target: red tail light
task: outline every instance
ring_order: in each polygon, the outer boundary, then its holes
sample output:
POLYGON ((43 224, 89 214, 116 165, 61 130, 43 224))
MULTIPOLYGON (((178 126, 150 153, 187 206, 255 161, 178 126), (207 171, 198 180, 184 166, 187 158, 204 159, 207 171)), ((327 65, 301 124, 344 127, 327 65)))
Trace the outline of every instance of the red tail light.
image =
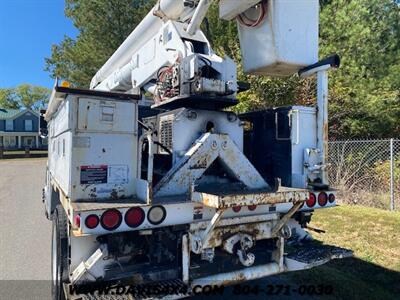
POLYGON ((335 194, 329 194, 328 201, 329 199, 329 203, 331 203, 335 202, 335 194))
POLYGON ((316 197, 314 193, 310 193, 309 196, 309 197, 306 201, 307 206, 310 207, 310 208, 315 206, 316 202, 316 197))
POLYGON ((237 213, 241 210, 241 206, 233 206, 232 209, 235 213, 237 213))
POLYGON ((81 222, 80 217, 80 215, 76 215, 74 218, 74 224, 76 228, 80 228, 80 220, 81 222))
POLYGON ((90 229, 93 229, 97 227, 100 221, 99 222, 99 217, 96 215, 93 214, 86 217, 85 222, 86 227, 90 229))
POLYGON ((320 194, 319 192, 318 199, 318 204, 322 207, 326 205, 328 200, 328 197, 326 193, 325 192, 321 192, 320 194))
POLYGON ((101 224, 104 229, 109 230, 114 230, 119 227, 122 221, 122 216, 120 212, 116 209, 109 209, 102 214, 101 219, 101 224))
POLYGON ((132 228, 135 228, 139 226, 144 222, 145 218, 145 213, 143 209, 139 207, 133 207, 127 211, 124 218, 127 225, 132 228))
POLYGON ((249 207, 248 205, 248 210, 253 211, 257 208, 257 205, 250 205, 249 207))

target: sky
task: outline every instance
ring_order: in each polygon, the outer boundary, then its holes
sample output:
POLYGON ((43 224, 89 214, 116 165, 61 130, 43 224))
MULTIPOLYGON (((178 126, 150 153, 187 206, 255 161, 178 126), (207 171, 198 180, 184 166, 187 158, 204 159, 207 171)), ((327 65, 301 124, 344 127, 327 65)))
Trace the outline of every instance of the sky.
POLYGON ((45 57, 49 57, 51 53, 51 45, 59 43, 65 35, 72 37, 76 36, 77 32, 70 20, 65 17, 64 12, 64 0, 0 0, 0 88, 10 87, 14 87, 22 83, 27 83, 52 88, 55 80, 50 77, 49 73, 44 71, 45 61, 45 57))

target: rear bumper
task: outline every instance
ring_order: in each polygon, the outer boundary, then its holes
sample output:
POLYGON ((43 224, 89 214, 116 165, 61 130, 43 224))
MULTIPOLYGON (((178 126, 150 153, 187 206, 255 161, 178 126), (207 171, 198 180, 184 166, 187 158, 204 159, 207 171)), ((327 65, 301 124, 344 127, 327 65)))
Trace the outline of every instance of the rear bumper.
MULTIPOLYGON (((285 256, 281 267, 276 262, 245 268, 230 272, 216 274, 210 276, 193 279, 186 283, 179 279, 161 282, 157 282, 147 285, 111 285, 97 286, 90 291, 85 289, 85 293, 79 293, 79 290, 72 289, 73 293, 71 293, 71 287, 67 285, 63 286, 68 295, 68 299, 75 300, 82 299, 133 299, 143 299, 147 298, 156 299, 178 299, 188 297, 194 294, 201 293, 202 290, 219 287, 243 283, 251 280, 255 280, 281 273, 308 269, 322 265, 334 259, 346 258, 352 256, 352 251, 338 247, 326 245, 321 245, 311 242, 311 244, 303 246, 297 249, 293 249, 285 256)), ((257 287, 257 281, 250 284, 257 287)))

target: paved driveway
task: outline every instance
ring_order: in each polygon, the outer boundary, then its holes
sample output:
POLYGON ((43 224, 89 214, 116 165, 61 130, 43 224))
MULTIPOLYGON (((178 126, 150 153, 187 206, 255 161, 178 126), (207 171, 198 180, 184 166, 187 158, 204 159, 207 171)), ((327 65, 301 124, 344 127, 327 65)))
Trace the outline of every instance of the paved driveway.
POLYGON ((51 223, 44 217, 41 199, 41 190, 44 184, 45 167, 46 159, 16 159, 14 160, 0 160, 0 293, 0 299, 49 299, 50 293, 50 265, 51 223))

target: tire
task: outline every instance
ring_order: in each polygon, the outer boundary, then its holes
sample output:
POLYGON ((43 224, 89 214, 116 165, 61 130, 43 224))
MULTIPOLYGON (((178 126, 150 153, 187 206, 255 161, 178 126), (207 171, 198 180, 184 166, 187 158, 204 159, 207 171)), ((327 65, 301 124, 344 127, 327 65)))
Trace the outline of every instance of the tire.
POLYGON ((69 272, 69 263, 68 259, 69 255, 68 234, 68 220, 64 210, 62 206, 58 205, 54 211, 52 219, 52 256, 51 260, 52 286, 52 300, 64 300, 66 299, 63 287, 63 283, 68 282, 69 272))

